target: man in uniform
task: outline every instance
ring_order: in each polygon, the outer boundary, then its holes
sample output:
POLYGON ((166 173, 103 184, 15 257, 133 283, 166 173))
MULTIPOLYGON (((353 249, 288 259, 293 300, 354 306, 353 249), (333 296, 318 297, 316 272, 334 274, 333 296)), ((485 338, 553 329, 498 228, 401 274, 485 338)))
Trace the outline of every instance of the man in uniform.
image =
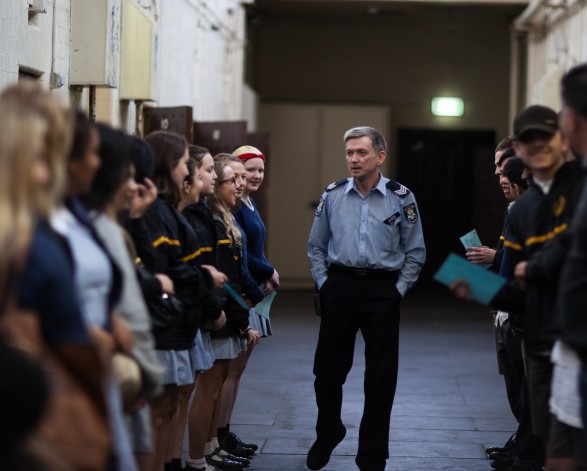
POLYGON ((414 195, 405 186, 381 176, 380 169, 386 158, 386 143, 380 132, 370 127, 357 127, 345 132, 346 160, 351 177, 330 184, 321 198, 308 241, 308 255, 311 261, 313 278, 319 291, 319 304, 321 311, 321 324, 314 365, 316 399, 318 408, 316 428, 317 438, 307 455, 308 469, 317 470, 326 466, 333 450, 344 437, 347 431, 341 420, 342 388, 352 364, 357 330, 361 330, 365 343, 365 404, 359 432, 359 446, 356 462, 361 471, 383 471, 388 457, 389 422, 396 386, 398 365, 399 305, 406 292, 415 282, 425 260, 425 249, 420 218, 414 195))

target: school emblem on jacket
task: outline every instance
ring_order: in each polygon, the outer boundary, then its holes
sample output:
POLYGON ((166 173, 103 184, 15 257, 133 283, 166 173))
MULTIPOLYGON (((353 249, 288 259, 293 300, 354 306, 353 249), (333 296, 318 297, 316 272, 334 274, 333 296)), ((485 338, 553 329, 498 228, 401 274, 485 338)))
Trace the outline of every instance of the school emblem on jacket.
POLYGON ((418 217, 416 208, 415 204, 409 204, 403 208, 404 213, 406 218, 408 222, 412 223, 416 222, 418 217))
POLYGON ((553 205, 553 213, 555 217, 559 217, 562 213, 564 210, 566 203, 566 199, 562 196, 561 195, 553 205))

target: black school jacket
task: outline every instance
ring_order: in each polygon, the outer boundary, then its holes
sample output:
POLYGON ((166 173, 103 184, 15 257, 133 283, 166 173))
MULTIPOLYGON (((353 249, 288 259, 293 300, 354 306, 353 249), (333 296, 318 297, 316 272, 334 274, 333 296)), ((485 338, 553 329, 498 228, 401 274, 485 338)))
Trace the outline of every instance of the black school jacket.
MULTIPOLYGON (((240 295, 242 293, 241 276, 241 269, 240 265, 242 260, 241 247, 233 244, 227 233, 227 228, 221 216, 214 212, 214 219, 217 237, 216 254, 216 261, 215 265, 219 271, 225 273, 228 279, 227 282, 234 291, 240 295)), ((230 296, 226 296, 223 303, 223 307, 226 314, 227 320, 226 326, 217 331, 211 333, 213 337, 224 337, 232 335, 240 335, 241 331, 244 331, 249 324, 249 312, 230 296)))
POLYGON ((565 163, 556 174, 547 195, 536 184, 532 184, 527 192, 518 199, 509 214, 504 244, 505 250, 503 264, 513 278, 513 270, 518 262, 527 260, 527 289, 523 293, 515 281, 505 286, 492 301, 492 306, 509 312, 515 318, 514 322, 522 327, 525 334, 527 351, 531 353, 544 353, 551 349, 555 337, 553 328, 558 282, 561 273, 563 262, 569 250, 568 228, 575 211, 582 187, 585 174, 578 161, 565 163))
POLYGON ((587 364, 587 244, 587 186, 584 186, 581 197, 572 222, 570 234, 571 246, 564 263, 559 286, 559 295, 557 305, 559 336, 565 343, 575 349, 581 357, 583 364, 587 364))
POLYGON ((192 347, 195 335, 202 321, 202 312, 205 305, 213 306, 219 316, 221 307, 213 294, 213 281, 207 270, 201 268, 196 261, 200 247, 196 236, 183 216, 162 197, 158 197, 142 218, 149 235, 149 243, 145 246, 145 237, 136 238, 137 251, 147 269, 152 273, 164 273, 174 281, 176 296, 190 307, 184 316, 165 328, 156 329, 154 333, 157 349, 168 350, 184 350, 192 347))

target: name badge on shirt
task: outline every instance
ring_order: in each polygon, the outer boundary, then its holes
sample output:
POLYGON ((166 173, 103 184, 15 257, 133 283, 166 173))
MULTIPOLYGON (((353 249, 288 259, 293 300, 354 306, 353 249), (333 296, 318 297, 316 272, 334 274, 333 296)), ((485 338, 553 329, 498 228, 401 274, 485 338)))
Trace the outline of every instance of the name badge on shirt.
POLYGON ((391 225, 392 225, 393 221, 395 221, 400 215, 400 213, 398 211, 391 216, 384 220, 384 224, 391 225))

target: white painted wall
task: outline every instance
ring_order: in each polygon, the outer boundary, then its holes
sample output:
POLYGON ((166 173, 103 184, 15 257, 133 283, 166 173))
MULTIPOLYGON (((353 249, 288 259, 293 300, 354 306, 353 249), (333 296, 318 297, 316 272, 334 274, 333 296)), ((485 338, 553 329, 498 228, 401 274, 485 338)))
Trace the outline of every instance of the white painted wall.
MULTIPOLYGON (((194 119, 200 121, 243 119, 244 83, 245 12, 240 0, 132 0, 153 20, 154 28, 155 62, 153 66, 154 97, 159 106, 193 106, 194 119)), ((47 13, 36 15, 29 25, 26 0, 0 0, 0 88, 18 81, 19 65, 43 72, 40 81, 48 88, 52 71, 62 77, 64 85, 55 92, 69 101, 70 29, 71 0, 47 0, 47 13)), ((129 112, 121 122, 119 95, 115 90, 97 90, 97 118, 121 125, 130 131, 134 130, 134 103, 128 104, 129 112)), ((82 100, 88 100, 85 92, 82 100)))
POLYGON ((259 111, 260 103, 258 94, 249 86, 246 83, 243 88, 242 105, 242 119, 247 120, 247 127, 248 131, 253 132, 258 130, 259 111))
POLYGON ((19 68, 33 70, 42 73, 39 81, 49 88, 52 71, 60 75, 64 81, 64 85, 55 92, 64 99, 68 99, 69 43, 70 19, 70 0, 47 0, 47 12, 38 14, 29 21, 26 0, 0 0, 0 89, 7 85, 18 81, 19 73, 19 68))
POLYGON ((227 120, 240 119, 242 111, 242 100, 244 48, 244 9, 237 0, 220 0, 205 2, 194 0, 174 0, 162 3, 161 21, 160 62, 160 106, 172 106, 191 105, 194 110, 194 119, 200 121, 227 120))
POLYGON ((563 74, 573 66, 587 61, 587 3, 575 0, 571 0, 565 9, 547 7, 542 7, 533 21, 535 25, 530 29, 528 48, 528 71, 527 104, 537 103, 549 106, 556 110, 560 108, 560 80, 563 74))

